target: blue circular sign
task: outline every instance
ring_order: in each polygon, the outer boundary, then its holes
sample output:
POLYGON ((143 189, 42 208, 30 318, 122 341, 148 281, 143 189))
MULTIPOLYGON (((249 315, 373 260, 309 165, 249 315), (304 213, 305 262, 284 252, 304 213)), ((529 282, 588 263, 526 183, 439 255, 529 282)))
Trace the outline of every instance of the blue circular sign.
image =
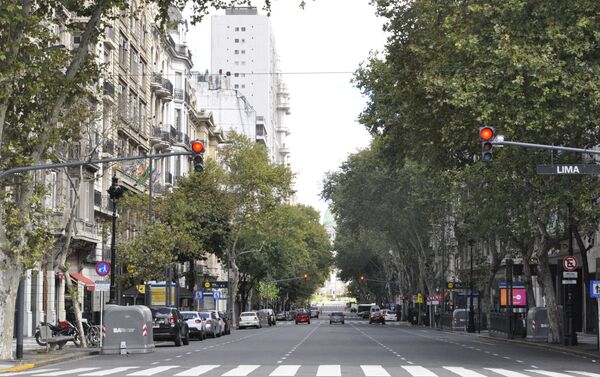
POLYGON ((111 268, 109 263, 104 261, 101 261, 96 264, 95 269, 98 275, 103 277, 108 275, 110 272, 110 270, 111 268))

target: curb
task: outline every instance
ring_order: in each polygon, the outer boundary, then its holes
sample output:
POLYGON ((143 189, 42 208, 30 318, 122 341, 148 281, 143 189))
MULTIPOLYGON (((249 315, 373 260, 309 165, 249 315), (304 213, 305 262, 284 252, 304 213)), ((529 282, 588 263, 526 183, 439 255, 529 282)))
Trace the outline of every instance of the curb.
POLYGON ((77 360, 91 357, 99 354, 100 352, 96 350, 92 351, 76 352, 66 354, 56 355, 61 357, 52 357, 34 362, 30 363, 25 363, 19 364, 9 368, 0 369, 0 373, 17 372, 25 371, 34 368, 42 366, 49 365, 69 360, 77 360))

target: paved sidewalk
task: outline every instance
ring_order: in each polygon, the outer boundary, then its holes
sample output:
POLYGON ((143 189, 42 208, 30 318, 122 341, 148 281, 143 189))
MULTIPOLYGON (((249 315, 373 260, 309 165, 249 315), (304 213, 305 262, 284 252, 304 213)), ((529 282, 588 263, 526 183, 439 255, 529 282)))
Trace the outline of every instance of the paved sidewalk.
MULTIPOLYGON (((99 348, 88 348, 66 347, 61 350, 58 350, 47 352, 45 348, 35 344, 35 348, 30 344, 26 349, 24 341, 24 350, 23 359, 19 360, 0 360, 0 373, 11 372, 17 372, 22 371, 36 367, 46 365, 57 363, 62 361, 78 359, 88 357, 99 353, 99 348)), ((13 349, 13 354, 16 347, 16 343, 13 349)))

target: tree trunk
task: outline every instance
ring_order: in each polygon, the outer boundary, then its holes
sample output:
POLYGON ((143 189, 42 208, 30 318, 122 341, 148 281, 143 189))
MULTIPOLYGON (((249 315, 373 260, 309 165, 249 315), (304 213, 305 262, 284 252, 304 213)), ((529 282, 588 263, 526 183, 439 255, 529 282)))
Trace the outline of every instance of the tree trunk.
POLYGON ((548 311, 548 316, 550 327, 550 343, 559 343, 561 338, 562 330, 556 298, 554 286, 548 260, 548 251, 545 247, 544 250, 538 257, 538 280, 544 293, 543 295, 546 300, 546 304, 548 311))
POLYGON ((492 258, 488 273, 487 279, 485 280, 483 289, 480 293, 481 306, 483 307, 486 315, 487 323, 487 328, 490 329, 491 327, 491 313, 493 309, 493 306, 491 298, 491 290, 495 280, 495 277, 501 265, 501 257, 500 253, 496 247, 494 240, 493 244, 490 249, 492 258))
POLYGON ((23 272, 23 268, 21 264, 11 259, 0 251, 0 270, 2 274, 2 279, 0 279, 0 331, 3 335, 0 338, 0 360, 7 360, 12 359, 12 339, 14 324, 15 302, 20 278, 23 272))

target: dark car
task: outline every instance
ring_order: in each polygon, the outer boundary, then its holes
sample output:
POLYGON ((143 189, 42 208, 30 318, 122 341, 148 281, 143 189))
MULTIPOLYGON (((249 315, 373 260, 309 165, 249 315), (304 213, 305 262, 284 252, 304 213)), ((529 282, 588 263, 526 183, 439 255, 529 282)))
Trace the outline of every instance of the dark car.
POLYGON ((276 320, 279 321, 283 321, 287 320, 287 316, 288 316, 287 312, 278 312, 276 315, 276 320))
POLYGON ((295 320, 295 324, 306 322, 307 324, 311 324, 310 323, 311 316, 309 311, 304 309, 301 309, 296 312, 295 320))
POLYGON ((332 312, 330 315, 329 320, 329 324, 335 323, 339 323, 344 324, 345 322, 345 316, 343 312, 332 312))
POLYGON ((179 310, 175 308, 165 307, 160 308, 151 309, 153 318, 153 338, 155 341, 160 340, 164 340, 173 341, 176 346, 188 345, 190 337, 188 324, 187 324, 179 310))
POLYGON ((379 311, 372 311, 369 316, 369 324, 377 323, 381 323, 383 326, 385 323, 385 316, 383 312, 379 311))
POLYGON ((231 332, 231 322, 227 313, 223 312, 218 312, 220 317, 223 319, 224 323, 224 333, 225 335, 229 335, 231 332))
POLYGON ((296 310, 291 310, 293 311, 286 312, 288 322, 289 321, 295 320, 296 314, 296 310))

